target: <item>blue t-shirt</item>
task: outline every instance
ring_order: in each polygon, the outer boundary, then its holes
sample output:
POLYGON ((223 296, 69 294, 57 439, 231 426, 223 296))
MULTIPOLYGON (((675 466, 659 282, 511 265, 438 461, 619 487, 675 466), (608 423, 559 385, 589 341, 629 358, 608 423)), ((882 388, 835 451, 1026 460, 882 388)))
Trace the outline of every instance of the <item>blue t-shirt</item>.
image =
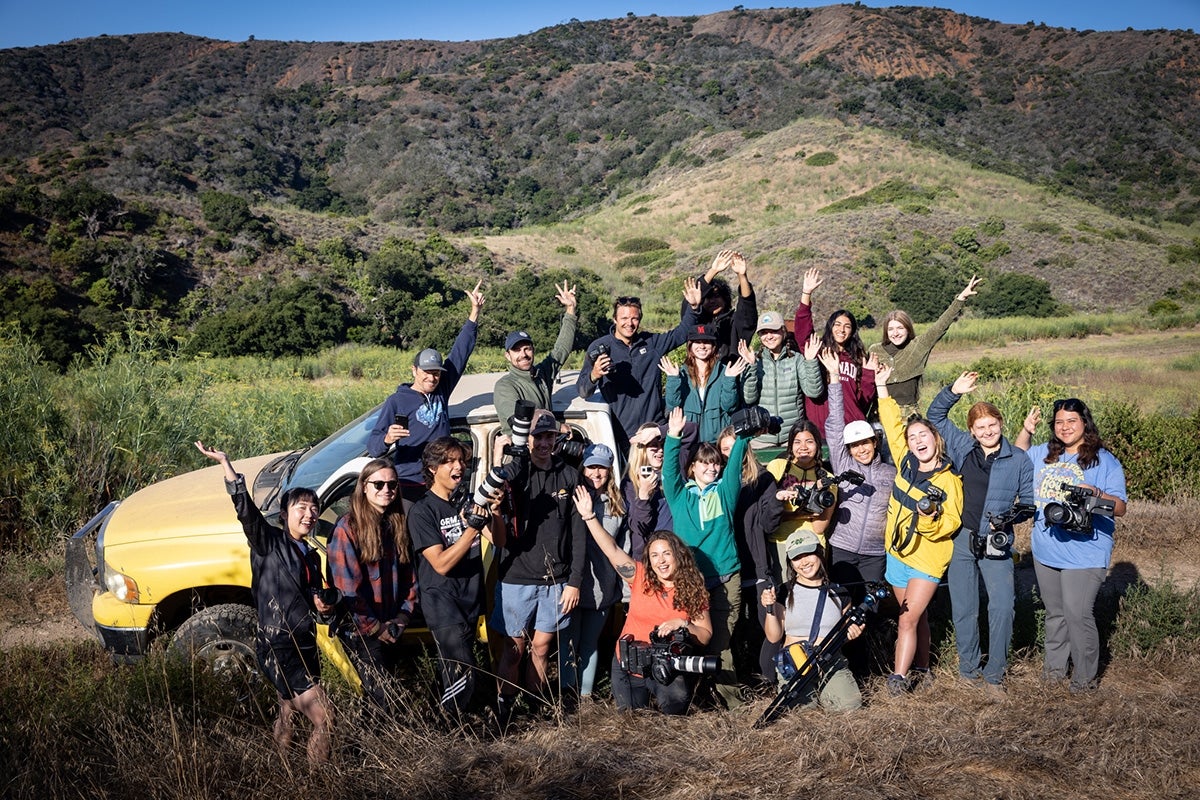
POLYGON ((1078 464, 1076 454, 1062 453, 1056 463, 1044 463, 1049 445, 1041 444, 1031 448, 1027 453, 1034 467, 1034 493, 1037 507, 1032 530, 1032 549, 1035 560, 1047 566, 1063 569, 1108 568, 1113 547, 1114 518, 1091 514, 1093 529, 1090 534, 1076 532, 1054 525, 1047 525, 1044 514, 1046 503, 1063 501, 1067 495, 1060 489, 1063 482, 1073 485, 1087 484, 1123 501, 1127 500, 1124 471, 1120 463, 1108 450, 1100 449, 1096 466, 1084 469, 1078 464))

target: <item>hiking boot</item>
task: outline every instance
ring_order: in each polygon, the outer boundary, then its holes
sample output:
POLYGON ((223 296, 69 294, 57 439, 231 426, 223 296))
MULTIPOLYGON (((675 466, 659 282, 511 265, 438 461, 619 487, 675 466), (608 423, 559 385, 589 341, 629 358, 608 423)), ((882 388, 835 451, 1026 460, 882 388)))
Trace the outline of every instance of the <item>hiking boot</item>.
POLYGON ((886 688, 887 692, 890 696, 897 697, 907 694, 910 689, 909 683, 906 677, 898 674, 891 674, 886 681, 886 688))
POLYGON ((496 715, 497 725, 501 735, 506 733, 515 713, 516 703, 516 698, 511 696, 499 695, 497 698, 496 715))
POLYGON ((933 672, 928 668, 913 668, 913 678, 911 682, 910 690, 914 692, 919 692, 925 694, 932 692, 934 688, 935 678, 933 672))
POLYGON ((1098 688, 1098 682, 1093 680, 1086 683, 1087 684, 1078 685, 1073 682, 1070 684, 1069 689, 1070 694, 1075 695, 1084 695, 1094 693, 1098 688))

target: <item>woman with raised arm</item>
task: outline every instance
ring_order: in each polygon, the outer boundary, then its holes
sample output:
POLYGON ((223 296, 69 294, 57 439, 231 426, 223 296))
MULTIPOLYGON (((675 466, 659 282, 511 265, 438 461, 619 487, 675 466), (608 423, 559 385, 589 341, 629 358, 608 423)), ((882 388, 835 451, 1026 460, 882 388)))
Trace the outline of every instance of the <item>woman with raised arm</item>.
POLYGON ((945 454, 945 443, 931 422, 920 417, 901 418, 898 404, 889 395, 886 383, 891 373, 890 367, 881 364, 875 376, 879 397, 880 418, 894 462, 899 466, 889 504, 885 533, 887 552, 886 579, 892 587, 900 607, 893 674, 887 679, 887 690, 894 695, 902 694, 913 687, 907 674, 911 666, 921 683, 930 680, 929 663, 930 636, 927 609, 951 559, 954 536, 960 528, 962 508, 962 483, 945 454))
POLYGON ((283 529, 268 524, 247 491, 244 476, 235 472, 226 453, 195 442, 196 449, 223 467, 225 483, 250 548, 252 587, 258 622, 254 646, 260 670, 276 689, 280 708, 274 727, 274 742, 284 756, 292 740, 294 713, 303 713, 314 726, 306 749, 309 763, 315 765, 329 760, 333 714, 331 704, 319 682, 320 664, 316 640, 316 613, 327 614, 334 608, 322 598, 323 581, 319 553, 305 541, 318 521, 320 509, 316 492, 306 488, 291 488, 279 499, 283 529))
POLYGON ((357 670, 366 696, 377 709, 389 709, 394 694, 388 688, 399 659, 399 641, 416 607, 418 591, 395 467, 388 457, 368 461, 361 471, 350 498, 350 509, 338 522, 328 545, 328 559, 331 578, 350 606, 352 629, 340 631, 341 640, 357 670))
POLYGON ((780 431, 774 433, 766 432, 752 439, 752 448, 780 447, 785 444, 788 430, 805 417, 805 398, 822 398, 825 393, 825 382, 819 364, 808 361, 789 346, 783 317, 775 312, 766 312, 758 320, 758 335, 763 347, 757 354, 744 343, 739 343, 738 352, 748 365, 744 373, 742 392, 745 406, 760 405, 772 415, 781 418, 780 431))
MULTIPOLYGON (((843 395, 843 406, 845 422, 864 419, 875 398, 875 376, 863 367, 867 353, 858 333, 858 324, 853 314, 844 308, 830 313, 821 336, 821 347, 837 354, 839 359, 837 371, 825 375, 827 387, 826 394, 817 399, 805 397, 807 418, 822 429, 828 412, 827 393, 840 385, 843 395)), ((814 268, 805 272, 801 298, 794 317, 794 335, 798 343, 803 343, 815 332, 811 304, 813 292, 823 283, 820 271, 814 268)))
POLYGON ((668 411, 681 406, 686 420, 698 424, 700 440, 704 442, 715 442, 720 432, 729 422, 730 414, 737 409, 740 399, 738 379, 748 364, 741 358, 728 367, 718 359, 715 328, 711 324, 693 326, 688 334, 686 358, 682 369, 674 364, 668 356, 662 356, 660 367, 667 376, 665 388, 665 402, 668 411))
MULTIPOLYGON (((587 543, 587 559, 580 591, 580 601, 560 639, 559 648, 566 648, 569 658, 559 660, 563 667, 559 685, 578 691, 579 697, 591 699, 599 662, 598 643, 612 606, 622 598, 621 581, 601 549, 590 538, 587 543)), ((614 472, 615 455, 609 447, 599 442, 586 446, 581 462, 579 486, 589 490, 592 496, 592 511, 605 531, 622 550, 626 550, 625 506, 614 472)))
POLYGON ((1003 436, 1003 418, 997 406, 983 401, 973 404, 967 413, 967 433, 948 420, 950 411, 960 398, 975 390, 979 373, 965 372, 939 393, 929 407, 928 416, 946 442, 947 453, 963 482, 963 528, 955 538, 948 576, 960 676, 969 683, 982 686, 990 699, 1000 703, 1005 697, 1004 679, 1012 633, 1015 604, 1014 566, 1011 547, 1013 524, 1028 518, 1032 513, 1010 518, 997 529, 990 521, 1019 505, 1033 507, 1033 469, 1028 459, 1003 436), (987 598, 989 640, 986 663, 982 662, 979 625, 979 585, 982 578, 987 598), (997 534, 1008 542, 1002 547, 996 546, 997 534))
MULTIPOLYGON (((579 485, 574 496, 576 507, 596 545, 623 581, 630 585, 630 603, 621 637, 630 636, 633 641, 648 642, 652 632, 665 636, 683 628, 694 645, 702 648, 712 638, 712 628, 708 611, 708 594, 690 549, 671 531, 656 531, 649 536, 641 559, 637 561, 623 551, 604 528, 594 511, 594 498, 586 486, 579 485)), ((661 712, 667 714, 685 714, 690 703, 692 686, 686 674, 678 673, 667 683, 660 683, 649 676, 622 668, 618 652, 612 662, 612 691, 617 707, 624 711, 648 707, 652 695, 661 712)))
POLYGON ((1122 464, 1106 449, 1088 406, 1080 399, 1054 401, 1049 442, 1030 447, 1031 438, 1040 419, 1040 409, 1033 407, 1015 444, 1026 450, 1034 468, 1033 482, 1037 508, 1032 529, 1032 553, 1040 593, 1046 608, 1044 678, 1062 682, 1070 673, 1070 690, 1074 693, 1095 690, 1099 668, 1099 637, 1094 614, 1095 600, 1110 563, 1114 541, 1115 517, 1124 516, 1128 505, 1122 464))
POLYGON ((888 364, 893 370, 888 392, 897 402, 905 416, 918 412, 919 388, 931 351, 961 313, 968 298, 977 294, 975 290, 981 279, 973 275, 965 287, 945 311, 920 336, 916 335, 912 318, 907 312, 898 309, 890 312, 884 317, 882 342, 870 346, 869 352, 877 356, 879 363, 888 364))

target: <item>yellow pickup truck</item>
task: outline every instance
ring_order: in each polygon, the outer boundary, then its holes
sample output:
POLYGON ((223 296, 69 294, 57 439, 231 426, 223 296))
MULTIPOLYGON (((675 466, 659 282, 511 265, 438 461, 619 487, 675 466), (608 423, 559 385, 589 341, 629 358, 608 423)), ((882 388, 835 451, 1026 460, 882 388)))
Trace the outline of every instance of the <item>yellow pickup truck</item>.
MULTIPOLYGON (((253 672, 255 620, 248 545, 225 489, 220 466, 213 466, 155 483, 108 505, 71 537, 67 548, 66 585, 73 613, 119 661, 135 660, 145 655, 155 640, 170 636, 169 647, 203 661, 215 670, 253 672)), ((375 407, 312 447, 234 461, 234 468, 245 476, 251 494, 268 519, 277 524, 279 496, 290 486, 317 487, 322 513, 316 544, 322 553, 338 517, 345 512, 357 475, 368 460, 367 441, 381 407, 375 407)), ((452 434, 470 444, 473 455, 472 490, 491 467, 500 430, 491 392, 501 373, 464 375, 450 401, 452 434)), ((562 373, 554 392, 554 413, 576 433, 617 450, 608 405, 578 398, 575 387, 577 372, 562 373)), ((325 655, 354 683, 358 681, 338 642, 319 625, 319 643, 325 655)), ((427 639, 429 633, 418 617, 405 635, 411 639, 427 639)))

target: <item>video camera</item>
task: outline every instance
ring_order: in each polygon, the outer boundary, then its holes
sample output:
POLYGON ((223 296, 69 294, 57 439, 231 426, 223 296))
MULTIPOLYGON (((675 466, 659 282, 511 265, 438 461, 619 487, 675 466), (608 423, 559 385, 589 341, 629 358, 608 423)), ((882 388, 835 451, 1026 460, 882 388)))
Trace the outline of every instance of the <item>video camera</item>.
POLYGON ((865 477, 860 473, 854 470, 847 470, 837 476, 827 475, 819 479, 813 486, 806 488, 796 484, 797 495, 795 506, 801 506, 814 515, 819 515, 835 504, 837 498, 831 488, 843 482, 858 486, 865 482, 865 477))
POLYGON ((656 630, 650 633, 650 642, 635 641, 632 634, 623 635, 618 641, 618 658, 620 667, 630 674, 651 676, 659 684, 665 685, 671 682, 678 673, 709 674, 716 673, 720 664, 716 656, 691 656, 692 647, 691 640, 686 627, 681 627, 664 636, 658 635, 656 630))
POLYGON ((978 559, 984 558, 996 560, 1008 559, 1015 539, 1012 526, 1031 517, 1037 507, 1027 504, 1016 504, 998 515, 988 511, 989 531, 972 531, 969 542, 972 555, 978 559))
POLYGON ((757 435, 767 433, 774 435, 780 432, 782 425, 782 418, 771 416, 767 410, 761 406, 749 406, 733 413, 730 417, 730 423, 736 436, 750 435, 757 435))
MULTIPOLYGON (((596 344, 595 347, 588 351, 587 355, 594 365, 601 356, 611 355, 611 348, 605 343, 601 342, 596 344)), ((606 368, 603 373, 607 374, 610 370, 606 368)))
POLYGON ((1114 517, 1115 500, 1109 499, 1102 499, 1091 489, 1062 482, 1059 487, 1067 496, 1060 502, 1047 503, 1044 509, 1045 519, 1049 523, 1077 533, 1091 534, 1093 529, 1091 515, 1095 514, 1106 517, 1114 517))

